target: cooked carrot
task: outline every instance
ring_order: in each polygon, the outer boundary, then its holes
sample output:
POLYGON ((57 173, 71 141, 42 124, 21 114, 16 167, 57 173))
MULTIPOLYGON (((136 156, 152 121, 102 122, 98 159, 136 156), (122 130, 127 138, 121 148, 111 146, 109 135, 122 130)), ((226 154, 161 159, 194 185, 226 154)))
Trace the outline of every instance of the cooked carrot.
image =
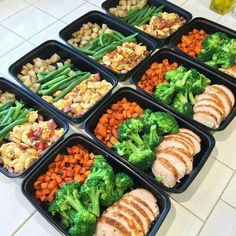
POLYGON ((35 197, 41 201, 50 202, 54 200, 57 190, 60 188, 67 182, 75 181, 79 181, 81 184, 85 181, 88 176, 90 167, 92 166, 94 155, 95 154, 91 153, 80 145, 75 145, 75 146, 67 148, 67 153, 63 154, 58 154, 55 158, 53 162, 48 166, 48 171, 44 174, 38 177, 34 184, 35 193, 35 197))

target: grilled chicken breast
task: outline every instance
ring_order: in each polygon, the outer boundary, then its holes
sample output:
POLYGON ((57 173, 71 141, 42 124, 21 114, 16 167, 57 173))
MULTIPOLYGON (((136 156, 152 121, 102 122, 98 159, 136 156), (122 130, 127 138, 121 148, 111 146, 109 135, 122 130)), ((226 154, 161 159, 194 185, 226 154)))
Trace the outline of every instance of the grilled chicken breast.
POLYGON ((147 234, 150 229, 152 222, 155 220, 159 213, 159 209, 157 203, 157 201, 153 194, 146 189, 138 188, 126 194, 118 201, 110 207, 106 209, 98 221, 96 230, 95 235, 98 236, 142 236, 147 234))

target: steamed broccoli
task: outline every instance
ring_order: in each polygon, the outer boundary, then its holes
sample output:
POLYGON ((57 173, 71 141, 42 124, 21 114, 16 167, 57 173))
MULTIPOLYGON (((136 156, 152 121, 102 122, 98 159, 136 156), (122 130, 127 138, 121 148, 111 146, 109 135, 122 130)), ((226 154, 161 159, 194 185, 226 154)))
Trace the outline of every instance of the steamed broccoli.
POLYGON ((144 144, 151 147, 152 148, 156 148, 161 141, 162 139, 162 137, 158 135, 157 130, 157 125, 152 125, 150 128, 150 132, 143 135, 144 144))
POLYGON ((71 182, 66 184, 56 193, 56 198, 48 210, 54 215, 57 213, 61 216, 63 225, 66 226, 72 225, 68 233, 73 236, 78 234, 84 236, 82 235, 92 236, 95 231, 96 227, 96 216, 89 212, 83 205, 80 200, 80 192, 79 194, 80 187, 80 183, 71 182), (73 220, 71 215, 73 211, 73 220))
POLYGON ((174 86, 176 91, 181 92, 179 91, 184 91, 189 89, 191 85, 189 82, 187 85, 187 80, 192 77, 191 76, 192 71, 190 70, 188 70, 181 79, 180 79, 176 81, 175 80, 174 86))
POLYGON ((155 154, 153 150, 147 147, 138 147, 132 143, 132 141, 128 140, 130 141, 127 141, 132 151, 132 153, 129 157, 128 161, 139 169, 144 171, 150 168, 152 165, 155 159, 155 154))
POLYGON ((171 104, 171 102, 172 102, 175 91, 175 89, 171 84, 167 83, 160 83, 156 88, 155 93, 154 91, 154 96, 158 99, 167 104, 171 104))
POLYGON ((232 53, 228 52, 226 52, 222 51, 220 54, 216 55, 213 56, 213 60, 217 62, 216 63, 217 65, 222 67, 223 68, 228 68, 234 65, 235 63, 235 57, 232 53))
POLYGON ((202 44, 204 48, 219 48, 224 44, 228 42, 229 40, 228 36, 224 33, 220 32, 216 32, 216 33, 208 35, 205 39, 202 44))
POLYGON ((217 51, 217 49, 215 48, 203 48, 198 56, 198 59, 201 61, 205 62, 211 60, 213 56, 217 51))
POLYGON ((187 71, 187 69, 185 67, 181 66, 180 65, 177 69, 173 70, 171 70, 165 73, 165 79, 169 81, 174 82, 183 78, 183 77, 187 71))
POLYGON ((193 108, 191 104, 188 100, 187 96, 180 92, 180 93, 177 94, 172 104, 172 105, 174 108, 188 117, 192 118, 194 113, 193 108))
POLYGON ((136 118, 132 118, 132 119, 127 120, 120 125, 118 132, 118 137, 121 141, 129 139, 133 140, 136 144, 141 145, 143 144, 143 140, 141 138, 139 134, 143 129, 143 124, 141 120, 136 118))
POLYGON ((232 39, 230 39, 229 42, 225 43, 222 48, 223 51, 231 53, 234 55, 236 55, 236 39, 234 38, 232 39))
POLYGON ((118 141, 114 143, 113 147, 119 155, 125 158, 127 158, 131 153, 131 151, 126 141, 123 141, 121 142, 118 141))
POLYGON ((128 189, 130 189, 134 184, 133 179, 126 174, 121 172, 122 173, 117 173, 115 177, 115 188, 116 194, 117 194, 119 198, 121 198, 127 190, 128 189))

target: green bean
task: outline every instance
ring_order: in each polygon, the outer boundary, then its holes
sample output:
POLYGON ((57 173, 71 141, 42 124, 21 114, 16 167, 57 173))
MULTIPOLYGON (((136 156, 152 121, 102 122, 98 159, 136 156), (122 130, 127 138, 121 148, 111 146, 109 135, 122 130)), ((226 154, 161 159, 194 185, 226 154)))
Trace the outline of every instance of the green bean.
POLYGON ((83 53, 90 55, 94 55, 95 53, 95 51, 81 48, 77 47, 77 50, 83 53))
POLYGON ((113 34, 117 35, 120 39, 126 38, 125 37, 125 36, 119 32, 115 30, 112 30, 113 34))
POLYGON ((40 89, 41 90, 48 87, 53 84, 62 80, 68 77, 67 75, 62 75, 60 76, 59 76, 49 81, 41 86, 40 89))
POLYGON ((96 47, 99 41, 99 37, 98 37, 92 41, 85 47, 83 49, 93 50, 94 48, 95 47, 96 47))
POLYGON ((51 72, 47 75, 41 79, 40 79, 36 82, 41 83, 42 83, 46 82, 52 78, 59 74, 65 70, 69 67, 72 67, 70 66, 72 65, 68 64, 66 65, 65 65, 59 69, 56 70, 51 72))
POLYGON ((0 129, 3 128, 4 128, 11 123, 7 122, 5 123, 0 124, 0 129))
POLYGON ((1 111, 0 114, 0 118, 8 113, 9 109, 3 111, 1 111))
POLYGON ((16 120, 16 119, 19 115, 23 106, 25 106, 23 104, 18 102, 15 108, 14 114, 12 115, 12 119, 13 121, 16 120))
POLYGON ((91 73, 88 73, 86 74, 82 77, 77 80, 76 80, 72 83, 66 88, 57 96, 55 97, 53 101, 56 102, 62 98, 68 93, 77 85, 79 84, 84 80, 88 79, 91 75, 91 73))
POLYGON ((140 26, 146 24, 149 20, 150 22, 151 17, 152 16, 144 18, 141 22, 140 20, 140 22, 135 24, 136 26, 140 26))
POLYGON ((119 44, 120 43, 114 43, 116 44, 112 44, 98 51, 92 58, 95 60, 101 60, 99 59, 103 58, 103 56, 110 52, 115 50, 119 44))
POLYGON ((139 13, 129 20, 128 21, 129 24, 133 24, 131 23, 135 21, 139 18, 141 18, 145 15, 149 8, 149 6, 147 6, 143 8, 139 13))
POLYGON ((146 18, 150 17, 155 10, 156 8, 151 6, 148 10, 143 16, 143 17, 140 18, 133 22, 132 23, 133 26, 137 26, 135 25, 139 26, 141 21, 142 23, 145 19, 146 21, 146 18))
POLYGON ((40 90, 38 93, 41 95, 46 96, 44 95, 49 95, 54 93, 58 90, 59 86, 69 81, 70 81, 75 78, 79 76, 80 75, 76 74, 75 75, 68 77, 65 79, 56 83, 51 87, 48 89, 44 90, 40 90))
POLYGON ((67 68, 59 74, 55 76, 58 77, 64 75, 66 75, 72 70, 69 66, 69 68, 67 68))
POLYGON ((140 8, 141 7, 137 6, 135 7, 131 10, 128 12, 127 16, 123 18, 126 22, 128 20, 137 13, 140 9, 140 8))
POLYGON ((17 118, 18 119, 26 118, 29 113, 31 110, 30 109, 28 110, 29 109, 26 109, 22 110, 22 111, 17 118))
POLYGON ((14 100, 12 99, 10 99, 0 105, 0 112, 12 105, 14 102, 14 100))
POLYGON ((15 107, 11 107, 9 110, 9 111, 4 117, 1 121, 1 123, 3 123, 7 122, 9 118, 13 115, 15 111, 15 107))
POLYGON ((8 136, 8 134, 15 126, 20 125, 29 121, 28 120, 27 118, 21 118, 23 119, 18 119, 12 123, 6 126, 5 128, 0 131, 0 142, 7 134, 8 136))

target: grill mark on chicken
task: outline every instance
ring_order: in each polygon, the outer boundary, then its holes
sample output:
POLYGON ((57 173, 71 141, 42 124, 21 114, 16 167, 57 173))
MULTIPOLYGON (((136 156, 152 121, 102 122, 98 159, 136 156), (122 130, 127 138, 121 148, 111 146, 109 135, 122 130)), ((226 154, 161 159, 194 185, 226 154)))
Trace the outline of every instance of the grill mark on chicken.
POLYGON ((217 93, 218 93, 225 97, 229 106, 230 106, 230 109, 232 109, 233 105, 231 100, 228 94, 221 88, 217 86, 212 85, 211 87, 213 87, 216 91, 217 89, 217 93))
POLYGON ((175 152, 175 150, 181 152, 185 155, 192 161, 193 159, 193 155, 192 155, 184 149, 176 147, 170 147, 168 148, 163 149, 160 151, 166 151, 164 150, 168 151, 172 151, 175 152))
MULTIPOLYGON (((165 138, 164 139, 164 140, 168 140, 166 141, 170 140, 174 141, 173 140, 178 142, 182 144, 182 145, 186 147, 187 150, 189 150, 189 152, 192 152, 188 149, 190 149, 188 145, 188 143, 187 145, 185 141, 182 141, 184 140, 178 137, 173 137, 175 138, 171 137, 167 137, 165 138)), ((193 154, 193 153, 189 153, 192 154, 193 154)), ((191 150, 193 151, 195 150, 191 150)))
POLYGON ((209 116, 213 118, 215 122, 215 125, 219 126, 218 125, 219 123, 217 117, 213 114, 209 112, 205 111, 198 111, 197 113, 196 111, 194 115, 200 114, 204 114, 209 116))
POLYGON ((183 158, 182 156, 181 156, 177 153, 171 150, 162 150, 156 153, 159 154, 164 153, 169 154, 174 157, 181 161, 186 167, 187 168, 188 168, 188 164, 186 162, 183 158))
POLYGON ((116 211, 118 212, 114 212, 114 210, 111 214, 116 217, 116 216, 122 219, 127 223, 129 228, 131 231, 133 230, 136 236, 137 235, 140 233, 140 230, 139 230, 134 222, 120 212, 116 211))
MULTIPOLYGON (((220 118, 222 121, 223 117, 223 116, 219 108, 213 106, 209 104, 208 105, 202 104, 197 104, 194 106, 194 110, 200 108, 211 108, 212 109, 220 115, 220 118)), ((213 114, 212 111, 211 113, 213 114)), ((209 111, 210 113, 210 110, 209 111)))
POLYGON ((122 233, 122 235, 127 236, 131 236, 131 233, 120 223, 114 219, 111 218, 106 216, 102 216, 102 218, 100 219, 104 220, 104 222, 112 226, 122 233))
POLYGON ((121 200, 117 202, 116 201, 115 206, 116 206, 131 216, 137 223, 139 225, 142 232, 146 232, 145 231, 144 225, 142 221, 136 213, 131 209, 121 204, 122 201, 121 200))
POLYGON ((155 214, 154 213, 148 204, 138 197, 131 194, 126 195, 130 197, 131 197, 141 204, 149 210, 155 219, 155 214))
POLYGON ((170 162, 163 158, 158 158, 161 162, 163 164, 173 173, 175 178, 178 179, 178 173, 176 169, 170 162))
POLYGON ((215 106, 214 106, 211 104, 197 104, 199 103, 203 101, 204 101, 208 102, 209 100, 209 99, 204 99, 196 103, 196 106, 195 104, 194 108, 201 107, 208 107, 212 108, 218 112, 223 117, 224 115, 223 108, 218 106, 217 105, 215 102, 216 101, 210 100, 210 101, 214 102, 215 104, 215 106))
POLYGON ((178 132, 188 134, 192 136, 192 137, 196 137, 195 138, 200 144, 201 140, 200 137, 192 131, 184 128, 182 128, 178 130, 180 131, 178 132))
POLYGON ((137 204, 125 198, 124 200, 124 198, 121 200, 135 208, 145 219, 148 225, 149 228, 151 224, 151 220, 146 212, 137 204))

